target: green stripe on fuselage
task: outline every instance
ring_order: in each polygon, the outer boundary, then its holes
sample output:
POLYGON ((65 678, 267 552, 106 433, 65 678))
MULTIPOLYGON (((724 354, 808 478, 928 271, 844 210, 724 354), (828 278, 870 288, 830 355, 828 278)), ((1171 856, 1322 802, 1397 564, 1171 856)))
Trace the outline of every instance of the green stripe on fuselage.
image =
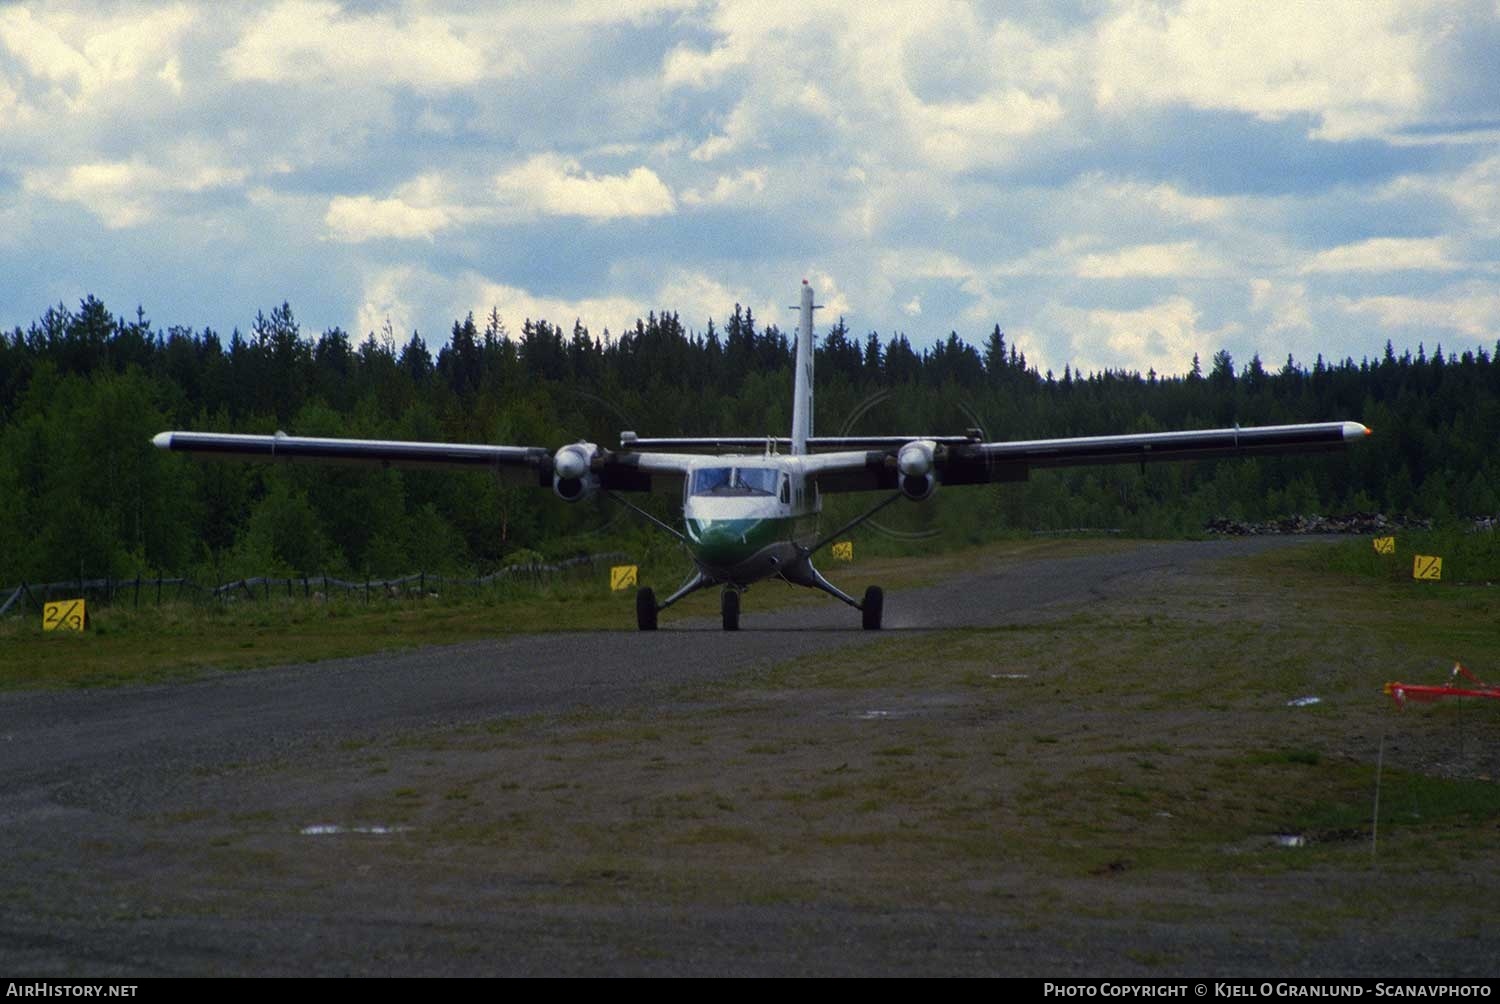
POLYGON ((695 556, 700 562, 722 568, 728 568, 747 560, 770 544, 798 539, 798 533, 809 533, 814 521, 807 517, 768 517, 716 519, 688 518, 686 522, 687 535, 692 542, 695 556))

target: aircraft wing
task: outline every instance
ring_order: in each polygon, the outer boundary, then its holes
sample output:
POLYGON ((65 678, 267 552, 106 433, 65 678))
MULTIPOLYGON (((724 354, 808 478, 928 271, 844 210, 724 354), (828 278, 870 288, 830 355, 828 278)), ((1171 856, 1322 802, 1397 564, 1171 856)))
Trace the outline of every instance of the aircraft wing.
POLYGON ((817 479, 821 491, 830 492, 896 489, 901 474, 900 459, 916 444, 915 461, 925 451, 930 458, 930 470, 941 484, 958 485, 1027 480, 1031 468, 1184 460, 1236 456, 1334 450, 1370 434, 1370 430, 1356 421, 1319 423, 1004 442, 973 442, 948 445, 937 439, 913 439, 899 449, 842 452, 809 456, 804 469, 817 479))
MULTIPOLYGON (((160 449, 230 459, 427 468, 449 468, 493 471, 507 481, 551 488, 555 471, 555 451, 539 447, 290 436, 284 433, 256 435, 173 431, 157 434, 151 442, 160 449)), ((636 492, 680 487, 680 478, 692 459, 688 456, 656 453, 614 453, 596 450, 591 457, 585 454, 581 462, 598 478, 601 488, 636 492)), ((556 453, 578 449, 579 445, 564 447, 556 453)))

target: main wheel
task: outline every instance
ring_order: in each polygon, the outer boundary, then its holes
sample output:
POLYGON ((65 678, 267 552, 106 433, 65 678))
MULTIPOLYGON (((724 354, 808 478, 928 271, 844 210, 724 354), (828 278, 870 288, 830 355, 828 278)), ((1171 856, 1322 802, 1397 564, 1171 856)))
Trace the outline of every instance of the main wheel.
POLYGON ((865 630, 879 630, 882 624, 883 604, 883 590, 877 586, 871 586, 865 591, 861 607, 862 615, 862 625, 865 630))
POLYGON ((643 587, 638 590, 636 598, 636 609, 638 629, 642 631, 653 631, 657 629, 657 615, 658 611, 653 590, 649 587, 643 587))
POLYGON ((721 600, 722 625, 725 631, 735 631, 739 630, 740 599, 738 591, 731 589, 724 589, 721 600))

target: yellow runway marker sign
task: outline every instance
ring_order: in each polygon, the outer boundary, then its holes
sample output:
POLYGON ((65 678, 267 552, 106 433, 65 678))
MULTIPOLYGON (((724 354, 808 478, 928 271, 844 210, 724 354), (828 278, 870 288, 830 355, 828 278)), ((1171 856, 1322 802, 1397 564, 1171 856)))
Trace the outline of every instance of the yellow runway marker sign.
POLYGON ((623 565, 621 566, 612 566, 610 575, 611 587, 612 591, 619 591, 635 587, 638 579, 638 565, 623 565))
POLYGON ((833 543, 831 550, 832 556, 835 560, 848 561, 852 561, 854 557, 854 548, 852 540, 833 543))
POLYGON ((1437 581, 1441 579, 1442 567, 1442 558, 1437 556, 1414 555, 1413 579, 1428 581, 1437 581))
POLYGON ((86 625, 86 607, 84 599, 72 599, 44 604, 43 631, 64 630, 62 631, 83 631, 86 625))
POLYGON ((1394 536, 1374 538, 1373 542, 1374 550, 1378 553, 1384 555, 1391 555, 1395 554, 1396 544, 1394 536))

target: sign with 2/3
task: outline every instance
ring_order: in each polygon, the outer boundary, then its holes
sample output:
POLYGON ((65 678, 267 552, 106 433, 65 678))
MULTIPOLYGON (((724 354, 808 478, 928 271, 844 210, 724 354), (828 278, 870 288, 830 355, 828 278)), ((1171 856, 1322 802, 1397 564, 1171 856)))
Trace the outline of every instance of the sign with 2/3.
POLYGON ((44 603, 43 631, 61 630, 82 632, 87 625, 85 600, 81 599, 44 603))

